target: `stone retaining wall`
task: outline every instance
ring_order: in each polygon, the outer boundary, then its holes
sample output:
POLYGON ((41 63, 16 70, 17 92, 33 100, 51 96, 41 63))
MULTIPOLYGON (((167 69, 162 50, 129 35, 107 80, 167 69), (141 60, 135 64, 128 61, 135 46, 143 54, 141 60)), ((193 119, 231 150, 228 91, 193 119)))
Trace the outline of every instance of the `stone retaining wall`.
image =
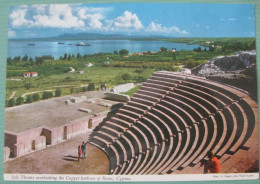
POLYGON ((118 94, 110 92, 106 94, 106 96, 107 94, 106 99, 118 101, 124 102, 128 102, 130 99, 131 98, 127 95, 122 94, 118 94))
POLYGON ((5 131, 5 146, 4 161, 8 161, 11 156, 13 158, 22 156, 36 150, 38 150, 46 148, 46 145, 54 145, 59 143, 65 140, 68 140, 80 134, 86 133, 88 129, 88 123, 91 118, 92 124, 97 124, 101 122, 105 118, 107 114, 103 114, 95 116, 83 118, 81 119, 75 120, 67 124, 57 127, 52 128, 46 127, 41 127, 29 130, 19 133, 12 132, 8 131, 5 131))

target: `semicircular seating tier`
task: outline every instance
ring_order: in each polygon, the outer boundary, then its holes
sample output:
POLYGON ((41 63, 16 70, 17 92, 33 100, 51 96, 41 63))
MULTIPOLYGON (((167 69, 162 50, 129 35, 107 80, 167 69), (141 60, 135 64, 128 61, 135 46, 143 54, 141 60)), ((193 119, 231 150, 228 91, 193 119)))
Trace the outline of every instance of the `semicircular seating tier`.
POLYGON ((236 88, 211 81, 201 77, 165 71, 158 71, 153 74, 141 87, 133 96, 130 101, 111 116, 107 117, 99 126, 97 126, 91 135, 90 143, 98 147, 106 153, 110 161, 110 174, 170 174, 188 167, 197 167, 206 156, 207 151, 212 151, 220 160, 226 158, 226 155, 232 155, 241 150, 246 150, 252 145, 251 137, 257 130, 258 124, 257 105, 249 96, 246 92, 236 88))

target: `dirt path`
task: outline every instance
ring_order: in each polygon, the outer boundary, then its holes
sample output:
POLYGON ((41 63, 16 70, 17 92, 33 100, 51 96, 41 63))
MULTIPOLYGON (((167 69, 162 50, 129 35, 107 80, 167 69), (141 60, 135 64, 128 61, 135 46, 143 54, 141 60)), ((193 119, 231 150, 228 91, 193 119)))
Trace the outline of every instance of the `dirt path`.
POLYGON ((15 95, 17 91, 13 91, 9 98, 8 99, 8 100, 13 98, 15 95))

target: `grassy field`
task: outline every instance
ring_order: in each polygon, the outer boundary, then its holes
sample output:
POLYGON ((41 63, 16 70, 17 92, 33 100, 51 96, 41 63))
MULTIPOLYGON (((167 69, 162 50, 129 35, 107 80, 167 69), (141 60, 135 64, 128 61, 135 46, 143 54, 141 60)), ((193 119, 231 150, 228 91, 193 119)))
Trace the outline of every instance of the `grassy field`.
POLYGON ((78 91, 83 87, 88 85, 90 83, 94 83, 97 91, 101 88, 101 83, 107 83, 107 87, 109 88, 119 84, 130 82, 134 82, 137 78, 141 76, 145 79, 149 77, 155 70, 153 69, 141 69, 133 68, 111 67, 96 67, 94 66, 89 68, 83 68, 84 73, 80 74, 76 72, 70 73, 70 72, 62 74, 56 75, 44 76, 36 77, 32 78, 16 77, 16 79, 20 79, 20 81, 7 80, 6 85, 6 99, 8 99, 15 90, 16 92, 14 98, 21 96, 26 93, 34 92, 39 91, 40 93, 45 90, 52 90, 54 91, 59 88, 62 89, 62 95, 71 94, 73 88, 74 90, 73 94, 78 91), (127 80, 122 78, 122 75, 127 73, 130 75, 130 79, 127 80), (26 85, 30 85, 29 89, 26 89, 26 85))

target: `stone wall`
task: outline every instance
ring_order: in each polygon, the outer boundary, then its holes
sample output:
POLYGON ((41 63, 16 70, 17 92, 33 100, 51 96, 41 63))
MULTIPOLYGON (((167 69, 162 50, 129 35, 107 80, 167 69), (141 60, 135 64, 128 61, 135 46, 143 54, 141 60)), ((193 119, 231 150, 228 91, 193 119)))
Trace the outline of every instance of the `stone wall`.
MULTIPOLYGON (((65 125, 60 126, 52 128, 46 127, 41 127, 29 130, 19 133, 12 132, 8 131, 5 131, 5 151, 4 156, 5 156, 4 160, 7 161, 11 157, 19 157, 29 153, 33 151, 42 149, 47 147, 45 145, 54 145, 59 143, 65 140, 68 140, 80 134, 86 133, 88 129, 88 124, 90 117, 85 117, 71 122, 65 125)), ((108 114, 102 114, 95 116, 91 117, 93 125, 98 125, 108 114)))
POLYGON ((130 99, 131 98, 127 95, 122 94, 118 94, 110 92, 106 94, 106 99, 117 101, 124 102, 128 102, 130 99))
POLYGON ((10 156, 10 148, 6 147, 4 149, 4 161, 8 161, 10 156))
POLYGON ((14 132, 6 131, 5 132, 5 147, 7 147, 13 150, 14 148, 14 146, 17 142, 17 136, 14 132))
POLYGON ((40 150, 46 147, 46 137, 44 136, 39 136, 37 139, 33 140, 32 145, 32 149, 35 150, 40 150))

